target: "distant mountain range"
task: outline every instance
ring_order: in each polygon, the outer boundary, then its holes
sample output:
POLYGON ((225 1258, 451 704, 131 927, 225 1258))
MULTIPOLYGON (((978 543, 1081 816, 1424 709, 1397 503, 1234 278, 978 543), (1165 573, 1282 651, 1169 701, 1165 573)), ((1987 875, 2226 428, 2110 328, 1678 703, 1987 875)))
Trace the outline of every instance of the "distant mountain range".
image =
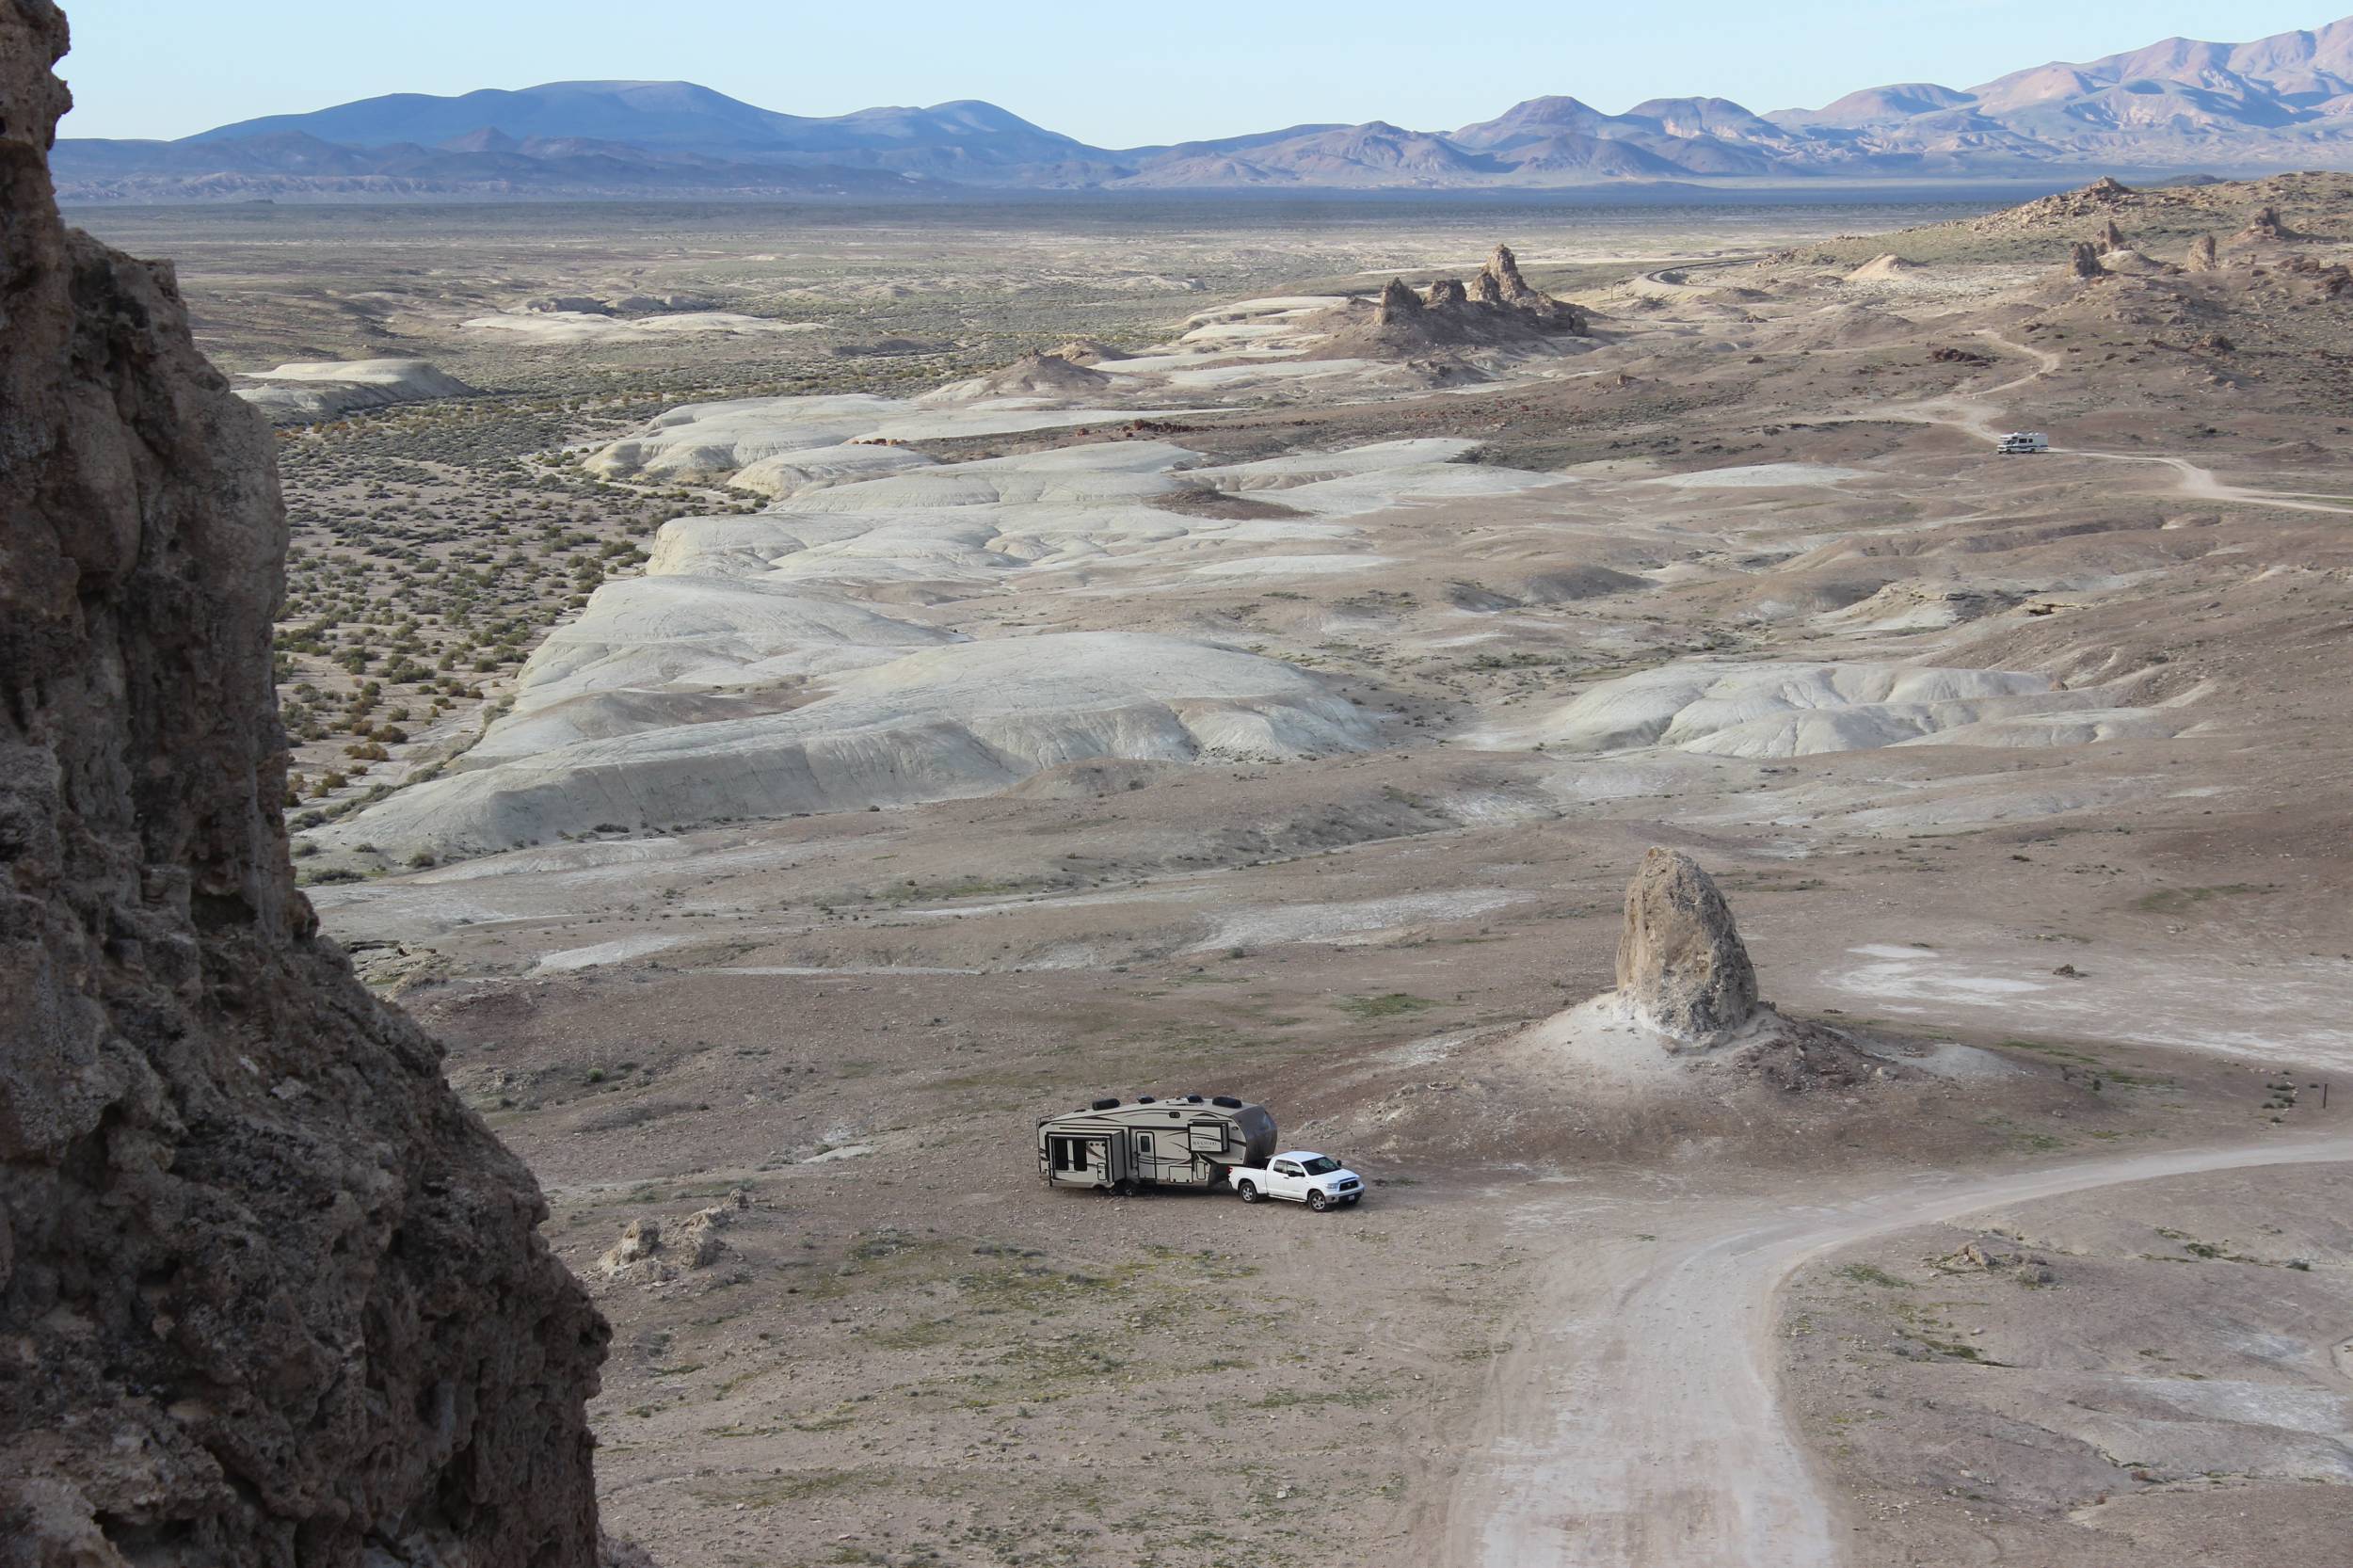
POLYGON ((1658 98, 1610 115, 1568 96, 1529 99, 1495 119, 1445 133, 1386 124, 1304 125, 1214 140, 1120 150, 1093 147, 977 100, 812 119, 762 109, 691 83, 580 82, 442 97, 403 93, 228 125, 175 141, 60 140, 52 163, 68 201, 568 198, 683 195, 727 198, 947 197, 971 191, 1182 189, 1531 190, 1625 181, 2019 178, 2076 168, 2125 171, 2353 168, 2353 17, 2239 45, 2174 40, 2090 63, 2038 66, 1966 90, 1910 83, 1856 91, 1820 109, 1754 113, 1723 98, 1658 98))

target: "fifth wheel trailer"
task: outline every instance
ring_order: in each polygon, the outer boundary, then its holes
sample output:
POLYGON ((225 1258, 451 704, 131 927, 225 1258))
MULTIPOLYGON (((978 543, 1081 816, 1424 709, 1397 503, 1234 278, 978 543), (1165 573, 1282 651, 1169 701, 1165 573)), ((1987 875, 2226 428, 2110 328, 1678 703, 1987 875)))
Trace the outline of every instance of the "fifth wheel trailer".
POLYGON ((1224 1184, 1231 1168, 1264 1165, 1276 1150, 1275 1120, 1263 1107, 1228 1096, 1139 1096, 1132 1104, 1103 1098, 1086 1108, 1039 1121, 1035 1143, 1040 1176, 1049 1186, 1099 1189, 1123 1193, 1149 1186, 1211 1188, 1224 1184))

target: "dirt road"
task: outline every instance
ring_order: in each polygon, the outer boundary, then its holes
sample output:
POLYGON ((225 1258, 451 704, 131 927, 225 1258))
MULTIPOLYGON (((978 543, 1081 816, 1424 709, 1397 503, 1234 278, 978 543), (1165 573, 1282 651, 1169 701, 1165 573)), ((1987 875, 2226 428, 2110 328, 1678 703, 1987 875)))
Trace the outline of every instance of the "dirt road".
POLYGON ((2268 1164, 2353 1160, 2353 1136, 2121 1157, 2009 1175, 1924 1177, 1810 1206, 1743 1202, 1676 1216, 1678 1203, 1650 1201, 1595 1209, 1561 1199, 1531 1204, 1517 1225, 1531 1243, 1552 1229, 1577 1240, 1559 1249, 1553 1278, 1539 1288, 1540 1315, 1493 1371, 1485 1415, 1441 1519, 1433 1555, 1446 1564, 1483 1568, 1814 1568, 1844 1562, 1841 1528, 1778 1403, 1770 1337, 1772 1295, 1807 1260, 1870 1237, 2004 1205, 2170 1176, 2268 1164))

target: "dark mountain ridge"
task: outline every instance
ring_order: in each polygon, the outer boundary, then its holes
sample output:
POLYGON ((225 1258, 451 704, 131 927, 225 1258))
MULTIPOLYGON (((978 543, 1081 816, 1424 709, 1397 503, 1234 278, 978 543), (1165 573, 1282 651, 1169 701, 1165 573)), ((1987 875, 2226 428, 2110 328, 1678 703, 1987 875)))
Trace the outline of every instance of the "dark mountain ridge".
POLYGON ((2036 66, 1966 90, 1920 82, 1861 89, 1820 108, 1755 113, 1723 97, 1657 98, 1613 115, 1570 96, 1541 96, 1453 132, 1418 131, 1377 120, 1353 126, 1320 124, 1124 151, 1088 145, 975 99, 813 118, 771 111, 687 82, 568 82, 442 97, 404 93, 236 122, 175 141, 61 140, 55 158, 64 196, 78 201, 200 200, 264 195, 302 198, 722 195, 876 198, 947 194, 958 188, 1040 190, 1206 189, 1540 190, 1624 181, 2020 178, 2091 168, 2136 172, 2201 168, 2241 172, 2295 168, 2353 168, 2353 17, 2326 26, 2233 45, 2175 39, 2090 62, 2036 66))

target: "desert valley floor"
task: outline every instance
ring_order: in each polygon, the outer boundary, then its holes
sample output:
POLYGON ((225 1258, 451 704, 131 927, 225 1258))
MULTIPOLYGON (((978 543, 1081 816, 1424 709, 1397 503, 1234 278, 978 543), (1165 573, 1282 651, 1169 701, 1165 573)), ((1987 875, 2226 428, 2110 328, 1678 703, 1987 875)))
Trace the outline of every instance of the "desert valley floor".
POLYGON ((447 1042, 449 1078, 545 1184, 552 1237, 616 1328, 596 1416, 605 1520, 667 1564, 1476 1564, 2322 1563, 2353 1533, 2353 176, 2140 189, 2105 184, 2015 206, 1089 205, 879 216, 736 209, 230 209, 76 214, 108 242, 177 259, 202 346, 275 416, 295 535, 280 647, 296 866, 360 973, 447 1042), (1041 1189, 1034 1124, 1098 1096, 1240 1094, 1370 1178, 1364 1205, 1328 1215, 1182 1192, 1111 1198, 1041 1189), (1772 1004, 1807 1032, 1677 1055, 1607 1006, 1627 879, 1654 843, 1689 852, 1723 888, 1772 1004), (1588 329, 1515 310, 1497 243, 1588 329), (2049 453, 1997 456, 2008 430, 2048 432, 2049 453))

